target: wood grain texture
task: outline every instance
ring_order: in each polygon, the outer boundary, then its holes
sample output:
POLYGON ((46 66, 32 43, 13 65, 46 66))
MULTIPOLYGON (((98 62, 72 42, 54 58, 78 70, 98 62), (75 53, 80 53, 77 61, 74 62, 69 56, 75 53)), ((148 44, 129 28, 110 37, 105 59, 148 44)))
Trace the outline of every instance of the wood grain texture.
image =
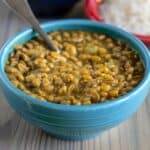
MULTIPOLYGON (((120 125, 106 132, 97 138, 85 141, 78 141, 76 142, 59 140, 51 137, 40 129, 36 128, 29 124, 21 118, 15 113, 13 111, 8 105, 0 93, 0 150, 150 150, 150 141, 149 143, 150 135, 150 93, 147 97, 147 99, 137 112, 129 119, 120 125)), ((0 46, 10 37, 11 37, 17 32, 21 30, 26 24, 16 17, 9 11, 0 2, 0 46)))

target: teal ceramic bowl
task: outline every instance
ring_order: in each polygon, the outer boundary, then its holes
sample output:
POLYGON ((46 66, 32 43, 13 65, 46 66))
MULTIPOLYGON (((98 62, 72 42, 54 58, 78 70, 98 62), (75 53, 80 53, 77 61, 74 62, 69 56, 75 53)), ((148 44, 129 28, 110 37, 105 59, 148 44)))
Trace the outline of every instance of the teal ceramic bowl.
POLYGON ((7 99, 9 103, 25 120, 49 133, 51 135, 62 139, 75 140, 81 140, 93 137, 100 134, 109 129, 117 125, 128 118, 130 116, 137 110, 144 100, 149 90, 150 82, 150 74, 149 70, 150 66, 150 56, 148 50, 141 41, 140 41, 132 35, 114 26, 101 23, 84 20, 61 20, 63 21, 50 22, 43 24, 42 27, 46 32, 57 30, 79 30, 77 29, 103 33, 113 37, 114 38, 123 40, 136 50, 139 54, 144 64, 145 68, 145 74, 143 79, 139 85, 127 94, 114 100, 98 104, 94 104, 89 106, 70 106, 59 104, 50 103, 41 101, 26 94, 15 87, 13 85, 8 79, 4 71, 5 63, 11 51, 13 51, 13 46, 17 44, 23 43, 27 41, 37 35, 31 30, 33 29, 28 29, 20 33, 6 43, 2 48, 0 52, 0 84, 7 99))

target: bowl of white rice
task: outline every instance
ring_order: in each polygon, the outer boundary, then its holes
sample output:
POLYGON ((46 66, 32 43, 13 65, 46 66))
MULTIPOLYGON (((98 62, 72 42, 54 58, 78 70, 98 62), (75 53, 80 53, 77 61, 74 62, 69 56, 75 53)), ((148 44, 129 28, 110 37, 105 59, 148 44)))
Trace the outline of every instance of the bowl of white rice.
POLYGON ((90 19, 98 21, 103 22, 117 26, 126 30, 129 32, 131 32, 135 35, 141 40, 148 46, 150 46, 150 0, 142 1, 144 0, 85 0, 85 11, 87 15, 90 19))

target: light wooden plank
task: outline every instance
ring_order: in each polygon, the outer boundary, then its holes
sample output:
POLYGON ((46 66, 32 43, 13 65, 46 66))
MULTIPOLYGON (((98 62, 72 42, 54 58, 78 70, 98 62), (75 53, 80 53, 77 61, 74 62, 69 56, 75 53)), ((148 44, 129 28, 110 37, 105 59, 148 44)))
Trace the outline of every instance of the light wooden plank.
POLYGON ((106 132, 102 134, 99 140, 100 140, 100 144, 101 150, 110 150, 110 143, 109 132, 106 132))

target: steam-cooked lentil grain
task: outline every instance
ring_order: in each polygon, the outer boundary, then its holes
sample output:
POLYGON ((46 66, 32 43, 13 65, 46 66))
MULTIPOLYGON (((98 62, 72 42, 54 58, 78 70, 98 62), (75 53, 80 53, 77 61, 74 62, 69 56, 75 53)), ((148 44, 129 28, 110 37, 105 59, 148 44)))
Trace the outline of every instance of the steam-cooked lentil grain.
POLYGON ((107 100, 111 100, 125 94, 133 89, 140 82, 143 77, 144 73, 144 67, 137 53, 128 46, 128 45, 121 41, 113 39, 102 34, 84 31, 58 31, 49 33, 50 36, 54 42, 62 51, 59 53, 50 50, 45 46, 41 37, 31 40, 24 44, 16 46, 14 51, 10 54, 8 59, 6 63, 5 70, 11 82, 17 87, 22 90, 26 93, 32 96, 40 99, 46 101, 70 105, 90 105, 90 104, 103 102, 107 100))

